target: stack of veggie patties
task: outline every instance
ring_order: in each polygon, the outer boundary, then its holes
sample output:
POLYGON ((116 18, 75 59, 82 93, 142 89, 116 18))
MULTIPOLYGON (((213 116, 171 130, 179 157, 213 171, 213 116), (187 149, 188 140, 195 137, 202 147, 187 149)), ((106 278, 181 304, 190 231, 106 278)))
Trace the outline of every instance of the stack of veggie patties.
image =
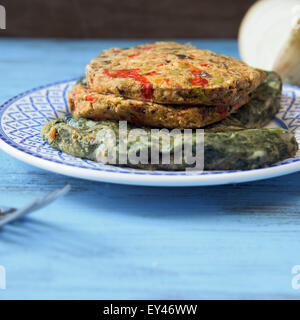
POLYGON ((152 44, 139 46, 127 49, 111 49, 105 51, 92 60, 86 69, 88 86, 76 85, 69 95, 69 101, 72 113, 77 116, 104 120, 126 120, 137 125, 166 128, 198 128, 219 121, 235 111, 250 100, 251 94, 265 79, 265 73, 250 67, 237 59, 218 54, 207 50, 200 50, 190 45, 186 45, 173 42, 160 42, 152 44))
MULTIPOLYGON (((126 120, 135 128, 145 127, 149 128, 188 129, 203 128, 205 132, 205 170, 244 169, 262 167, 294 155, 297 149, 296 140, 290 133, 282 129, 260 129, 269 122, 279 110, 282 86, 280 77, 275 72, 266 72, 251 67, 240 60, 189 45, 172 42, 159 42, 123 49, 115 48, 103 51, 86 66, 86 77, 77 82, 68 95, 69 108, 74 117, 69 117, 51 122, 45 126, 42 132, 43 137, 54 147, 74 155, 98 161, 97 151, 104 142, 96 139, 96 131, 106 126, 116 127, 116 122, 126 120), (76 151, 65 143, 59 135, 62 130, 70 145, 76 136, 76 151), (88 145, 86 136, 91 137, 88 145), (80 142, 78 137, 86 142, 80 142), (91 150, 85 152, 84 148, 91 150)), ((149 169, 183 170, 187 164, 158 166, 136 164, 132 167, 149 169)))

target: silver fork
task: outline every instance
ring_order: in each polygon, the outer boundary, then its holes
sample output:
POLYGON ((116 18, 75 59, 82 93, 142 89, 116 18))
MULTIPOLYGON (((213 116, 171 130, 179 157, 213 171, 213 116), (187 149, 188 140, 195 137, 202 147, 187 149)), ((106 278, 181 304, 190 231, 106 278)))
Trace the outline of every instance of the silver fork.
POLYGON ((71 185, 66 185, 64 188, 60 189, 56 189, 55 191, 47 193, 44 197, 40 198, 37 198, 27 205, 19 209, 7 207, 0 207, 0 228, 7 224, 15 221, 23 217, 28 214, 29 214, 46 206, 67 193, 71 189, 71 185))

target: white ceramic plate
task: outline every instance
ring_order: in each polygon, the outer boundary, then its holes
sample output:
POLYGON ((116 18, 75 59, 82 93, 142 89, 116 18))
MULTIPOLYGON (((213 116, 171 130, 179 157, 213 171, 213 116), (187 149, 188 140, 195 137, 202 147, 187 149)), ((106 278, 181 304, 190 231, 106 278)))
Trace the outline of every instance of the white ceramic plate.
MULTIPOLYGON (((165 171, 148 171, 117 167, 105 165, 82 159, 76 158, 53 149, 44 142, 40 135, 40 128, 49 120, 63 116, 69 112, 66 99, 66 93, 75 82, 71 81, 65 81, 33 89, 17 96, 4 103, 0 108, 0 148, 12 156, 30 164, 44 169, 69 176, 92 180, 135 185, 162 186, 201 186, 245 182, 269 178, 288 174, 300 170, 300 153, 295 157, 263 169, 232 171, 209 171, 199 172, 191 171, 187 172, 165 171)), ((284 85, 281 111, 274 120, 272 126, 287 128, 296 135, 300 142, 300 134, 297 135, 297 130, 300 126, 300 88, 289 85, 284 85)))

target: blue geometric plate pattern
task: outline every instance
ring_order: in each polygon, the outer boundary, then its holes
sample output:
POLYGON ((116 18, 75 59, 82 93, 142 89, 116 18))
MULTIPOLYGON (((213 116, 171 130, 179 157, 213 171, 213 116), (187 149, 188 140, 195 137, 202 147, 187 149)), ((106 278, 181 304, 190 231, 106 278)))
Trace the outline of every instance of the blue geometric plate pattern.
MULTIPOLYGON (((296 157, 276 164, 268 168, 253 170, 231 171, 206 171, 202 172, 192 171, 173 172, 159 171, 148 171, 116 167, 102 164, 87 160, 77 158, 55 150, 42 140, 40 133, 41 127, 48 121, 69 114, 66 98, 66 94, 76 80, 70 80, 36 88, 21 94, 9 100, 0 107, 0 148, 15 157, 36 166, 52 171, 71 176, 94 180, 128 184, 160 186, 180 186, 209 185, 250 181, 282 175, 300 170, 300 153, 296 157)), ((295 134, 299 142, 300 139, 300 88, 285 84, 283 89, 282 105, 281 109, 271 126, 280 126, 289 130, 295 134)))

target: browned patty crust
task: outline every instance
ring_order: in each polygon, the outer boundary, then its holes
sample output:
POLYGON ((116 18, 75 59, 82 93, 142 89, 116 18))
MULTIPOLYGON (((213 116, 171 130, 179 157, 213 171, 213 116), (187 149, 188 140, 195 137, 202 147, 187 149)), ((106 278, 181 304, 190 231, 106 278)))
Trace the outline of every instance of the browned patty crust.
POLYGON ((177 128, 181 129, 188 128, 199 128, 223 119, 249 101, 249 96, 232 106, 205 106, 165 105, 125 98, 116 96, 111 94, 105 95, 94 92, 87 87, 80 85, 75 85, 72 91, 68 93, 68 101, 70 110, 73 115, 77 117, 82 117, 97 120, 124 120, 142 126, 146 126, 166 128, 177 128))
POLYGON ((241 98, 245 98, 261 84, 265 77, 264 72, 251 67, 245 63, 235 58, 223 55, 207 50, 199 49, 188 44, 182 44, 174 42, 157 42, 125 49, 119 49, 115 48, 104 51, 92 60, 86 67, 86 74, 89 86, 93 90, 100 93, 108 94, 108 93, 129 98, 165 104, 199 104, 219 106, 235 105, 241 98))

